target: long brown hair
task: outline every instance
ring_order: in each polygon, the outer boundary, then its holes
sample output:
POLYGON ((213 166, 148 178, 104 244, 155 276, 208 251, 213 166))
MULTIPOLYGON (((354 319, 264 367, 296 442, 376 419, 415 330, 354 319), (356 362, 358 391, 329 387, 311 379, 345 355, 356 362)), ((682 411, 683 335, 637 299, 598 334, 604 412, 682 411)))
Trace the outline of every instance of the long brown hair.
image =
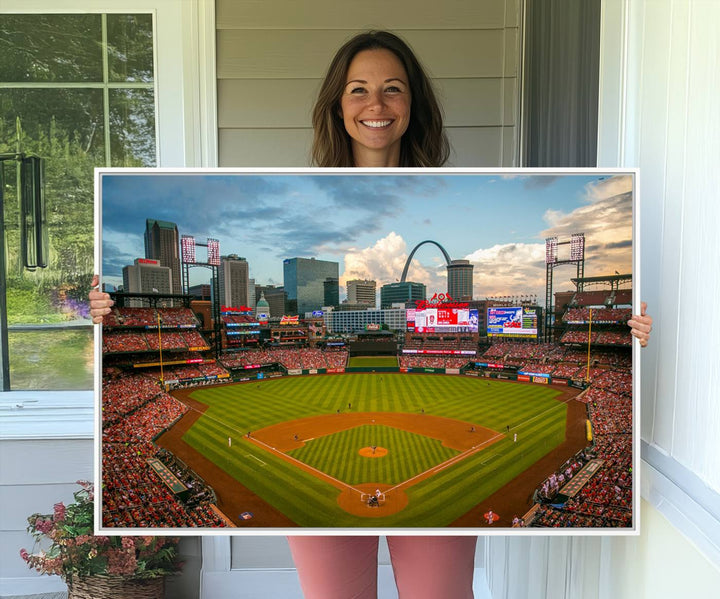
POLYGON ((429 78, 409 46, 396 35, 386 31, 371 31, 354 36, 338 50, 329 67, 319 93, 312 115, 314 134, 312 149, 312 161, 317 167, 354 167, 350 137, 346 131, 340 112, 340 102, 350 63, 358 53, 365 50, 382 49, 391 51, 403 64, 408 77, 412 100, 409 125, 401 140, 400 167, 440 167, 447 161, 449 154, 449 145, 442 127, 442 113, 429 78))

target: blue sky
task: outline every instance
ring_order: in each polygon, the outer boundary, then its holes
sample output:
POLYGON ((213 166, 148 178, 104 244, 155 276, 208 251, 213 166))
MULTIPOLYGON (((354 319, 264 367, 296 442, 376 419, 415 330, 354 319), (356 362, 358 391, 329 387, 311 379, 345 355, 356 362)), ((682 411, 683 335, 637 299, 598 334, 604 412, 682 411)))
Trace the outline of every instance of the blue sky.
MULTIPOLYGON (((429 239, 440 243, 453 259, 470 259, 475 265, 475 298, 515 294, 536 294, 544 300, 545 260, 545 237, 581 232, 586 234, 586 276, 631 272, 632 180, 630 176, 595 173, 526 175, 516 172, 464 173, 436 170, 411 173, 377 172, 330 173, 326 172, 266 173, 206 171, 165 172, 149 171, 110 171, 102 175, 102 249, 103 281, 115 285, 121 282, 121 268, 143 254, 143 235, 146 218, 177 222, 180 234, 194 235, 200 242, 209 237, 220 239, 221 254, 235 253, 246 258, 257 284, 282 284, 282 259, 309 256, 340 263, 341 283, 352 278, 376 279, 379 286, 399 279, 408 255, 419 242, 429 239)), ((446 291, 444 260, 436 246, 427 243, 417 251, 407 278, 425 283, 431 293, 446 291)), ((554 290, 572 289, 573 267, 556 269, 554 290)), ((207 269, 193 269, 193 285, 210 277, 207 269)))

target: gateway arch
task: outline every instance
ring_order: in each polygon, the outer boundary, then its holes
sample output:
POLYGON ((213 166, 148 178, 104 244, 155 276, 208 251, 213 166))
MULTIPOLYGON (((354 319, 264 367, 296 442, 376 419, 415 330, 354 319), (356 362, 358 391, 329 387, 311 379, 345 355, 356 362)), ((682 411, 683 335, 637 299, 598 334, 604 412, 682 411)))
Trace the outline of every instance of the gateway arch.
POLYGON ((434 240, 424 240, 416 245, 410 254, 405 264, 400 281, 402 283, 406 282, 407 275, 411 262, 416 251, 424 244, 432 244, 439 248, 445 258, 448 277, 448 294, 451 298, 471 300, 473 295, 473 265, 467 260, 452 260, 444 247, 434 240))
POLYGON ((405 264, 400 281, 401 282, 406 282, 407 273, 413 257, 416 251, 423 245, 428 243, 433 244, 439 248, 443 255, 445 259, 448 266, 452 263, 451 259, 449 255, 445 249, 438 242, 431 240, 424 240, 415 246, 408 258, 405 264))

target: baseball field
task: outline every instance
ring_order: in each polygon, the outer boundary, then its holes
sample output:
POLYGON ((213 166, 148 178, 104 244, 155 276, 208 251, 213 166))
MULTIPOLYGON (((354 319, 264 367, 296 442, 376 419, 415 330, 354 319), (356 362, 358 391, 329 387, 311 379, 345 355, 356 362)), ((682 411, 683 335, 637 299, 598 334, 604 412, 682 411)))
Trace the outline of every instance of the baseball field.
MULTIPOLYGON (((230 519, 240 524, 240 512, 253 511, 253 527, 443 527, 451 525, 491 496, 495 502, 502 502, 500 490, 566 441, 568 405, 573 393, 558 388, 465 376, 389 373, 371 373, 287 377, 183 391, 179 395, 193 410, 160 441, 192 466, 218 493, 218 505, 230 519), (380 501, 368 502, 376 494, 380 501)), ((502 505, 494 505, 494 511, 502 511, 502 505)))

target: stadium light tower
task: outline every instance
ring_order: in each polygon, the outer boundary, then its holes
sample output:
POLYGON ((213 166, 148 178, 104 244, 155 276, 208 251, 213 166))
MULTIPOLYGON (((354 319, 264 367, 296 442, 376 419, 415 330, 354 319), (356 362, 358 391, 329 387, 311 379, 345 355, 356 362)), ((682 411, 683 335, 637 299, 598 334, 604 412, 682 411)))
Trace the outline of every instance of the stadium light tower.
POLYGON ((585 240, 584 233, 574 233, 567 239, 560 240, 556 237, 546 238, 546 288, 545 311, 545 341, 550 341, 552 336, 552 319, 554 315, 553 294, 553 272, 556 267, 571 264, 576 264, 578 284, 577 292, 582 292, 582 282, 584 275, 585 247, 585 240), (560 247, 570 245, 569 257, 560 254, 560 247))
POLYGON ((183 282, 183 292, 189 295, 189 270, 193 267, 202 267, 211 269, 212 303, 212 313, 214 337, 214 343, 216 355, 220 354, 221 346, 221 337, 220 333, 221 327, 219 281, 218 271, 220 264, 220 251, 218 239, 207 238, 207 243, 198 242, 192 235, 181 235, 181 258, 183 282), (196 247, 207 247, 207 262, 201 262, 197 260, 196 247))

